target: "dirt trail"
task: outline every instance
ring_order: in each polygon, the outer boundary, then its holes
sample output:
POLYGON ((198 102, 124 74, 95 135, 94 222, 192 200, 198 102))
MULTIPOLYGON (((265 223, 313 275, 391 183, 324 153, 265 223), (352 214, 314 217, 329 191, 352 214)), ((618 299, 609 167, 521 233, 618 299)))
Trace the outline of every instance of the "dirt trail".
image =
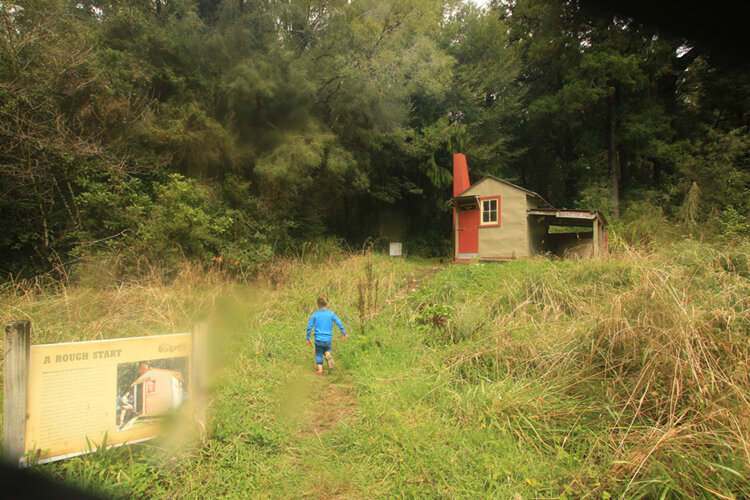
MULTIPOLYGON (((337 423, 347 418, 356 411, 357 402, 354 393, 354 388, 345 382, 338 381, 334 382, 326 376, 319 382, 320 390, 312 400, 308 401, 306 406, 304 432, 312 431, 317 434, 322 434, 333 430, 337 423)), ((434 266, 430 268, 421 269, 409 275, 406 285, 396 294, 395 298, 401 298, 419 289, 421 285, 422 280, 442 270, 444 266, 434 266)))
POLYGON ((340 422, 346 419, 356 411, 357 404, 352 386, 323 380, 316 398, 308 404, 305 414, 304 432, 312 432, 318 435, 331 431, 340 422))
MULTIPOLYGON (((335 431, 338 424, 352 417, 357 412, 357 403, 352 386, 343 383, 335 376, 315 377, 312 373, 308 382, 312 382, 314 396, 306 400, 305 405, 301 412, 303 425, 300 429, 298 439, 304 440, 310 436, 315 436, 312 442, 308 440, 303 447, 308 452, 323 458, 332 452, 330 448, 326 449, 326 443, 330 442, 327 436, 335 431)), ((320 465, 316 461, 306 462, 299 458, 295 460, 301 476, 306 477, 305 485, 316 484, 315 489, 299 492, 299 497, 330 500, 339 499, 354 499, 365 498, 348 477, 337 474, 320 465)), ((342 455, 334 459, 340 463, 345 460, 342 455)))
MULTIPOLYGON (((346 376, 335 372, 331 375, 326 369, 326 377, 315 377, 310 372, 310 380, 306 380, 307 387, 314 386, 314 396, 305 400, 303 408, 299 408, 303 422, 299 437, 303 438, 311 434, 316 436, 321 446, 325 446, 326 436, 335 431, 338 424, 351 418, 356 414, 358 405, 355 388, 349 382, 346 376)), ((304 474, 314 479, 320 487, 317 491, 303 495, 306 497, 332 499, 346 499, 367 498, 348 477, 332 476, 328 471, 308 466, 303 467, 304 474)), ((401 299, 419 289, 423 280, 441 270, 445 266, 433 266, 410 274, 404 287, 393 297, 386 302, 390 304, 397 299, 401 299)))
POLYGON ((417 290, 421 287, 422 280, 444 269, 444 266, 432 266, 434 267, 422 269, 409 275, 406 285, 391 299, 388 301, 390 302, 396 299, 401 299, 407 295, 417 290))

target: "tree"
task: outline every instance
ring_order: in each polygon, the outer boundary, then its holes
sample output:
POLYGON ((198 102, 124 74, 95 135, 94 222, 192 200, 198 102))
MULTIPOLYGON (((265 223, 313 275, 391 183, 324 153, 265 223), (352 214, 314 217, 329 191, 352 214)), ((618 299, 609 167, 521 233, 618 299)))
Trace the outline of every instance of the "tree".
POLYGON ((514 33, 524 56, 522 80, 527 89, 528 114, 518 132, 529 144, 529 151, 517 166, 529 170, 536 179, 545 177, 559 180, 562 190, 542 185, 541 192, 549 188, 554 202, 570 202, 582 188, 606 178, 610 187, 612 215, 619 216, 622 190, 662 189, 675 171, 676 160, 684 143, 678 138, 675 117, 681 110, 677 86, 687 65, 696 59, 694 53, 681 53, 678 49, 685 41, 662 37, 657 33, 634 24, 632 20, 613 17, 591 18, 580 11, 577 2, 544 2, 529 0, 516 3, 512 22, 516 27, 514 33), (540 174, 550 166, 554 169, 551 175, 540 174))

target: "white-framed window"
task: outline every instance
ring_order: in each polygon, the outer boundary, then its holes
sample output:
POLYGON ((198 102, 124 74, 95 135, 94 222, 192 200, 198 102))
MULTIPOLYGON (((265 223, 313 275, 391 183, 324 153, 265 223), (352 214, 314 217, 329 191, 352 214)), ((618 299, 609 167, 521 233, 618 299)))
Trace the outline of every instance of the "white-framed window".
POLYGON ((500 220, 499 217, 499 197, 494 197, 481 200, 481 225, 498 225, 500 220))

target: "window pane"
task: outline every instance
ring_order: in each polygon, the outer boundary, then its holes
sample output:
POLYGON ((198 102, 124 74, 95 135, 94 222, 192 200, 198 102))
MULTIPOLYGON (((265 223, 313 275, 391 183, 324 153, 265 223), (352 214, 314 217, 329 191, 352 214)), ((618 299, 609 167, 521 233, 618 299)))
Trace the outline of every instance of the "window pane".
POLYGON ((498 219, 498 199, 490 199, 488 200, 482 200, 482 224, 491 223, 497 223, 498 219))
POLYGON ((482 215, 481 220, 481 224, 497 224, 499 219, 499 200, 495 198, 496 199, 491 199, 481 200, 481 204, 480 206, 482 215))

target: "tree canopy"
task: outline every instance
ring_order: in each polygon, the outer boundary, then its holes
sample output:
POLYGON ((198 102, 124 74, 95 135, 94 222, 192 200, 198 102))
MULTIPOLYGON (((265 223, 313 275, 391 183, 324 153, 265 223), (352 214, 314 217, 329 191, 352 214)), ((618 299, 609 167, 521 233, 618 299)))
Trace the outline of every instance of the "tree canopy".
POLYGON ((369 238, 404 239, 416 252, 438 256, 449 248, 451 154, 466 153, 473 180, 490 173, 523 185, 562 207, 583 206, 626 218, 647 202, 675 219, 745 236, 750 230, 750 166, 747 153, 750 80, 747 61, 724 57, 701 41, 614 12, 593 13, 574 0, 521 0, 491 3, 487 10, 458 0, 201 0, 111 1, 29 0, 20 4, 0 2, 0 202, 4 229, 0 236, 3 279, 52 270, 98 252, 117 256, 124 269, 137 268, 142 259, 169 263, 181 258, 226 263, 248 270, 276 253, 289 251, 302 242, 333 235, 356 245, 369 238))

